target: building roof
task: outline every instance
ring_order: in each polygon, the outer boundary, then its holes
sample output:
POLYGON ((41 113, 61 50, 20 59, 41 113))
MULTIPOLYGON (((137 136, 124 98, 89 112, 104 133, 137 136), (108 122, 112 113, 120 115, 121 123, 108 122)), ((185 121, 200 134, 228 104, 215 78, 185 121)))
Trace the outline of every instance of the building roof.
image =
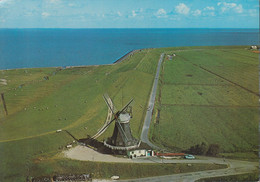
POLYGON ((119 116, 120 123, 121 122, 129 122, 130 118, 131 118, 129 114, 127 113, 121 113, 119 116))

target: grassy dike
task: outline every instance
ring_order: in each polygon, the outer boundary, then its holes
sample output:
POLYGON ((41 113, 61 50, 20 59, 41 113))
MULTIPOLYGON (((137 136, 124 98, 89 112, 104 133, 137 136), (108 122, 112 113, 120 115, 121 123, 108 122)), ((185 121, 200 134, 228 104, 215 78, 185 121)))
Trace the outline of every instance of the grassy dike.
MULTIPOLYGON (((57 129, 66 129, 78 139, 94 135, 103 124, 105 120, 107 112, 107 107, 102 97, 103 93, 108 93, 113 100, 118 110, 133 97, 134 99, 133 112, 134 116, 131 122, 132 133, 137 139, 140 136, 147 107, 146 108, 155 73, 158 60, 162 52, 169 53, 181 49, 199 49, 197 48, 163 48, 161 49, 148 49, 140 51, 136 53, 119 64, 112 65, 90 66, 86 67, 62 69, 52 68, 41 68, 6 70, 0 70, 0 79, 7 79, 7 85, 0 85, 0 92, 4 92, 9 115, 5 116, 1 101, 0 104, 0 181, 22 181, 28 176, 40 176, 71 172, 79 173, 84 172, 88 173, 93 171, 94 177, 103 178, 109 177, 117 173, 124 178, 141 177, 156 175, 170 174, 180 172, 211 169, 221 167, 217 165, 210 165, 194 164, 191 168, 181 164, 162 165, 156 164, 118 164, 102 163, 84 162, 62 159, 52 159, 55 155, 63 150, 64 146, 74 140, 64 132, 56 133, 57 129), (47 75, 49 79, 44 79, 47 75)), ((164 138, 155 141, 158 143, 163 139, 171 148, 172 144, 172 139, 166 136, 172 132, 165 129, 165 134, 160 132, 164 138)), ((202 49, 235 49, 244 50, 244 47, 205 47, 202 49)), ((112 134, 113 126, 99 138, 102 140, 112 134)), ((156 137, 156 129, 152 126, 153 135, 156 137)), ((256 136, 253 131, 250 137, 256 136)), ((255 125, 249 126, 255 130, 255 125)))

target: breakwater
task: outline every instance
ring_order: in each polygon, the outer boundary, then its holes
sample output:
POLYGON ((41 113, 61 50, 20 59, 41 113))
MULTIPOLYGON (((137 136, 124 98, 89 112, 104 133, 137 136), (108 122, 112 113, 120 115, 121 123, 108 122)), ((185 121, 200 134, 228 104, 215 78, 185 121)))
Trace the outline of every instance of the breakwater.
POLYGON ((140 49, 136 49, 138 50, 133 50, 127 53, 113 63, 114 64, 120 63, 121 62, 127 58, 132 55, 136 52, 142 50, 140 49))

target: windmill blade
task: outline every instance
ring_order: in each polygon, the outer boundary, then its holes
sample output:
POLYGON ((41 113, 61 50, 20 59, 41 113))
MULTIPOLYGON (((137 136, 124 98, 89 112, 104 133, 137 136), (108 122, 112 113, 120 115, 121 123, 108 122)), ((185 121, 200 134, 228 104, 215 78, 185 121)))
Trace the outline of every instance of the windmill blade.
POLYGON ((105 132, 108 127, 116 118, 113 118, 109 123, 104 125, 95 135, 90 138, 95 139, 97 138, 105 132))
POLYGON ((115 106, 114 105, 114 104, 112 100, 107 93, 103 95, 106 97, 106 98, 109 104, 114 112, 115 114, 117 110, 115 106))
POLYGON ((109 94, 104 94, 103 97, 108 107, 111 111, 113 114, 114 116, 115 112, 114 111, 115 109, 112 101, 108 95, 109 94))
POLYGON ((133 99, 133 98, 127 103, 129 104, 127 104, 122 108, 118 114, 119 115, 132 103, 133 99))

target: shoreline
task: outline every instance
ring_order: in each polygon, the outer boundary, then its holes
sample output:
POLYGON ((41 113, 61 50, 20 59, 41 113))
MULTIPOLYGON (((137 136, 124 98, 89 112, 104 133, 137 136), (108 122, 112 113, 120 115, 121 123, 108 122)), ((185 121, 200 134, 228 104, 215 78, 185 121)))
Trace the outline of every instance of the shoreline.
MULTIPOLYGON (((62 69, 77 68, 94 67, 103 66, 107 66, 116 64, 120 63, 137 52, 142 50, 151 49, 169 48, 173 48, 171 47, 159 47, 155 48, 150 48, 134 49, 130 51, 129 51, 125 54, 119 58, 115 61, 109 64, 101 64, 89 65, 85 65, 67 66, 63 66, 39 67, 16 68, 4 69, 0 69, 0 71, 18 70, 27 69, 42 69, 51 68, 62 69)), ((243 47, 248 47, 252 45, 217 45, 215 46, 172 46, 175 48, 193 47, 231 47, 238 47, 236 48, 243 47)))
POLYGON ((134 54, 138 51, 144 50, 142 49, 136 49, 131 51, 130 51, 125 54, 118 59, 112 63, 111 64, 107 64, 91 65, 86 65, 70 66, 62 66, 46 67, 38 67, 22 68, 18 68, 4 69, 0 69, 0 71, 19 70, 18 69, 20 70, 27 69, 44 69, 48 68, 65 69, 74 68, 78 68, 93 67, 91 66, 95 67, 109 65, 113 65, 121 63, 123 61, 134 54))

